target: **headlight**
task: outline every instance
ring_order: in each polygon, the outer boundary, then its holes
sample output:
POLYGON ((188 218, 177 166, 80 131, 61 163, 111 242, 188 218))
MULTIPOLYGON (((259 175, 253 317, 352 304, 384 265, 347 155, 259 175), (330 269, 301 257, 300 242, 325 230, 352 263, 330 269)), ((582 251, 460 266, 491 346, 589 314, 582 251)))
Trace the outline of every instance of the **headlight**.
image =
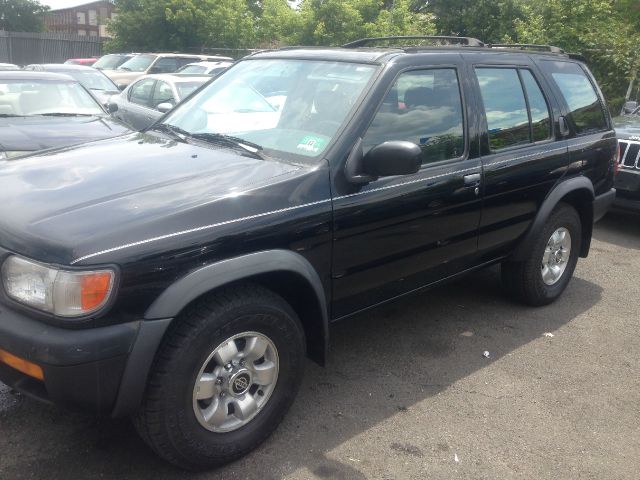
POLYGON ((67 271, 54 268, 15 256, 9 256, 2 265, 2 280, 6 294, 16 301, 37 309, 60 316, 67 317, 83 316, 96 311, 106 304, 112 291, 114 282, 114 274, 113 270, 67 271))
POLYGON ((32 152, 26 151, 0 151, 0 159, 8 159, 31 153, 32 152))

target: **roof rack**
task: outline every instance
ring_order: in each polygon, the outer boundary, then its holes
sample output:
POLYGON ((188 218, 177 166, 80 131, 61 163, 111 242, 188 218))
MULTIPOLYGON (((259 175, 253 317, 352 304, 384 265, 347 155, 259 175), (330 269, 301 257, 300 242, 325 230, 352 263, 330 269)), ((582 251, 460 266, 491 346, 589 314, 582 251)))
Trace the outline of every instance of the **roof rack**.
POLYGON ((488 44, 487 47, 492 48, 509 49, 527 50, 531 50, 543 52, 547 52, 559 54, 565 54, 564 50, 558 47, 554 46, 547 45, 529 44, 488 44))
MULTIPOLYGON (((418 40, 429 41, 436 46, 455 45, 474 47, 485 47, 485 44, 476 38, 451 36, 391 36, 387 37, 380 37, 364 38, 342 45, 343 48, 355 48, 369 46, 374 46, 375 43, 385 41, 408 40, 418 40)), ((404 45, 398 44, 397 47, 404 47, 409 45, 404 45)))

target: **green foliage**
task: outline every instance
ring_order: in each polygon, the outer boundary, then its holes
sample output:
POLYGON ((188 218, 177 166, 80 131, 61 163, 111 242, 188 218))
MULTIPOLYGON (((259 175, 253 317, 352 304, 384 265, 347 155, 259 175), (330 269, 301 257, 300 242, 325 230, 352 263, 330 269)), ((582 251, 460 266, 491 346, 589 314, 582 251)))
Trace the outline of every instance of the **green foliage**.
POLYGON ((34 0, 0 0, 0 30, 23 32, 37 32, 42 31, 44 26, 42 16, 49 8, 34 0))
POLYGON ((514 21, 516 33, 515 38, 518 42, 550 44, 559 46, 567 51, 583 53, 607 97, 613 105, 612 110, 618 110, 630 78, 640 65, 640 26, 638 22, 640 15, 640 6, 637 1, 581 0, 522 0, 523 16, 514 21))
MULTIPOLYGON (((110 50, 185 50, 196 51, 203 47, 236 48, 272 48, 287 45, 339 45, 362 37, 404 35, 456 35, 476 37, 487 43, 507 42, 553 44, 569 51, 583 53, 609 100, 618 104, 624 95, 630 79, 640 66, 640 0, 303 0, 299 2, 284 0, 115 0, 120 15, 108 25, 115 38, 109 45, 110 50)), ((0 5, 27 2, 31 0, 0 0, 0 5)))
POLYGON ((474 37, 488 43, 501 43, 505 37, 512 37, 514 33, 513 20, 523 14, 520 0, 430 0, 427 8, 435 15, 438 32, 443 35, 454 35, 474 37))
POLYGON ((242 48, 252 46, 255 40, 254 19, 246 3, 235 0, 115 0, 119 15, 109 23, 109 30, 115 38, 106 46, 110 50, 171 51, 175 50, 198 49, 204 46, 216 46, 228 48, 242 48))

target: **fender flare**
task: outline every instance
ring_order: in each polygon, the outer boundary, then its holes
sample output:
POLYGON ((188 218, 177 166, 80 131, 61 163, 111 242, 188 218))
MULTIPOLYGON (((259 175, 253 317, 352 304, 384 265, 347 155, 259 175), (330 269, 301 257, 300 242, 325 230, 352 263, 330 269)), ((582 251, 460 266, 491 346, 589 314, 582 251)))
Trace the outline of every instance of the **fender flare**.
POLYGON ((168 287, 151 305, 145 313, 144 318, 148 320, 175 317, 181 312, 183 308, 198 297, 216 288, 257 275, 281 271, 296 273, 305 279, 313 289, 318 300, 327 332, 329 323, 326 297, 320 278, 311 264, 299 254, 288 250, 267 250, 236 257, 210 264, 191 272, 168 287))
POLYGON ((312 340, 317 347, 312 358, 322 364, 327 356, 329 337, 329 323, 328 306, 324 289, 317 273, 311 264, 299 254, 288 250, 268 250, 232 258, 207 265, 189 273, 172 284, 156 299, 146 311, 136 340, 130 353, 118 394, 112 413, 112 417, 121 417, 136 411, 142 400, 149 371, 163 337, 173 319, 192 301, 202 295, 219 287, 257 275, 280 272, 294 273, 306 280, 316 296, 320 312, 320 322, 318 330, 322 338, 312 340))
MULTIPOLYGON (((522 238, 509 259, 515 261, 522 261, 528 258, 529 254, 537 236, 546 223, 553 210, 564 197, 573 192, 584 191, 590 196, 590 201, 588 206, 591 210, 591 218, 593 215, 593 201, 595 198, 594 188, 590 179, 583 176, 577 176, 560 182, 552 189, 543 202, 531 226, 523 238, 522 238)), ((583 239, 581 251, 581 256, 585 256, 588 252, 590 243, 584 240, 590 240, 593 219, 588 225, 583 224, 583 239)))

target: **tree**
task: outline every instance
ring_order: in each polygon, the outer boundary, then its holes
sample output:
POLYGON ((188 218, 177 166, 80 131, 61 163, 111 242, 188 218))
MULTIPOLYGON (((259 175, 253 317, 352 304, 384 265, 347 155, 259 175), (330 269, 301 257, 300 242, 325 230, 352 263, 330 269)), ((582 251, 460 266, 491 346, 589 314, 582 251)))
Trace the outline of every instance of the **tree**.
POLYGON ((44 26, 42 16, 49 8, 41 4, 35 0, 0 0, 0 30, 30 32, 37 32, 42 31, 44 26))
POLYGON ((430 11, 435 17, 435 22, 439 35, 455 35, 473 37, 477 38, 487 43, 499 43, 508 37, 513 37, 515 33, 513 23, 515 19, 521 16, 522 10, 519 0, 431 0, 427 2, 421 0, 412 2, 413 11, 430 11))
POLYGON ((138 50, 147 51, 199 49, 203 47, 239 48, 253 46, 255 38, 254 29, 254 19, 246 3, 235 0, 115 0, 119 15, 108 24, 109 31, 115 36, 108 46, 109 50, 138 50))
POLYGON ((625 5, 605 0, 582 0, 578 2, 574 0, 522 0, 522 18, 516 19, 514 23, 518 42, 549 44, 557 45, 567 51, 583 53, 586 58, 614 111, 618 109, 622 101, 630 79, 640 64, 640 56, 637 49, 640 44, 640 31, 637 23, 631 20, 639 14, 636 2, 629 2, 625 5))

